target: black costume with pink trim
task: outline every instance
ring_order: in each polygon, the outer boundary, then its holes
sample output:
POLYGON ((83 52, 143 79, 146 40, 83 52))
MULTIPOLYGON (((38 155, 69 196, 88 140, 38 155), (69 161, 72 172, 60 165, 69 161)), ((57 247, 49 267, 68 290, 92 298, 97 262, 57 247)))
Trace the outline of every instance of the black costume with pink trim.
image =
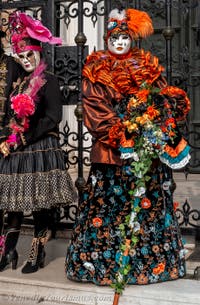
MULTIPOLYGON (((17 148, 11 147, 11 152, 9 156, 0 158, 0 209, 8 211, 18 211, 39 210, 43 208, 47 209, 61 205, 65 205, 74 201, 75 193, 71 178, 68 173, 64 161, 63 152, 59 145, 58 126, 62 117, 62 112, 61 95, 58 82, 55 76, 48 72, 44 71, 43 81, 37 93, 37 97, 35 103, 35 110, 34 114, 29 116, 29 128, 20 134, 19 142, 17 148)), ((4 121, 4 127, 1 131, 1 141, 5 141, 13 132, 12 123, 17 120, 16 115, 14 112, 11 101, 13 96, 25 93, 29 85, 31 79, 31 75, 25 75, 20 84, 16 87, 7 103, 4 121)))

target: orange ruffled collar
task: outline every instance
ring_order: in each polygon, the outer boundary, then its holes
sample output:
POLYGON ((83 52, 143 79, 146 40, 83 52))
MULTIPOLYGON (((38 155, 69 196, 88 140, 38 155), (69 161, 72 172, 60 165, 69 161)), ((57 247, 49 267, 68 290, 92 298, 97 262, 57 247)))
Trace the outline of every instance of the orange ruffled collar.
POLYGON ((138 89, 144 81, 150 85, 160 76, 164 69, 158 62, 158 58, 154 56, 149 52, 144 51, 143 49, 133 48, 128 54, 120 58, 115 56, 107 51, 98 51, 93 53, 87 57, 86 63, 83 69, 83 76, 89 78, 92 83, 99 82, 107 86, 112 87, 116 91, 122 94, 135 94, 138 90, 138 89))

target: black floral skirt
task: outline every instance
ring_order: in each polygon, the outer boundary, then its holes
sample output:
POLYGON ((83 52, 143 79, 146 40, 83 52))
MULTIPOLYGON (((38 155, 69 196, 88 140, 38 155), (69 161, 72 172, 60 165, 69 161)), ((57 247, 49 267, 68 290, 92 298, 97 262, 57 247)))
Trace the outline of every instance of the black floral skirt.
POLYGON ((53 136, 49 136, 40 140, 35 143, 24 148, 25 149, 12 152, 7 158, 0 157, 0 209, 7 211, 24 211, 39 210, 43 208, 48 209, 61 205, 66 205, 72 203, 75 199, 75 191, 72 180, 65 167, 63 152, 59 146, 59 142, 57 138, 53 136))
MULTIPOLYGON (((134 189, 135 177, 126 172, 126 167, 121 168, 113 165, 101 164, 93 164, 90 172, 88 181, 84 191, 82 201, 74 228, 71 242, 68 248, 66 260, 66 273, 68 278, 72 280, 79 281, 92 282, 98 285, 108 285, 115 282, 115 277, 119 267, 120 245, 122 241, 121 233, 119 226, 125 221, 125 217, 129 214, 131 208, 129 190, 134 189)), ((173 188, 173 184, 170 172, 168 168, 158 162, 152 169, 151 176, 147 186, 147 196, 150 200, 151 206, 141 209, 138 215, 138 221, 140 225, 139 241, 134 249, 130 250, 129 254, 126 258, 131 267, 128 277, 128 284, 147 284, 176 279, 185 276, 185 262, 184 258, 185 252, 175 212, 172 198, 173 188)))

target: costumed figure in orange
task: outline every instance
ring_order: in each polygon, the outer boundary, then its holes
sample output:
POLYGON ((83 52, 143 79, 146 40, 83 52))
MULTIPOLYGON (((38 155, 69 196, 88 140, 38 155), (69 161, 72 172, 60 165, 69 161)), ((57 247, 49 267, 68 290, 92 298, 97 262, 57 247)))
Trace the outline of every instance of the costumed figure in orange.
POLYGON ((83 93, 84 123, 93 138, 91 154, 91 167, 87 183, 82 195, 82 200, 69 247, 66 260, 66 269, 67 277, 72 280, 94 283, 98 285, 108 285, 115 283, 123 288, 124 283, 133 284, 147 284, 177 279, 185 275, 184 247, 175 213, 175 206, 173 200, 174 183, 171 169, 183 168, 190 160, 189 147, 178 129, 178 121, 184 121, 190 108, 190 102, 185 92, 181 89, 168 85, 161 73, 165 70, 159 63, 158 59, 149 52, 132 46, 135 39, 144 38, 153 33, 152 21, 147 13, 133 9, 121 10, 114 9, 109 16, 107 38, 108 50, 94 52, 88 56, 83 71, 83 93))

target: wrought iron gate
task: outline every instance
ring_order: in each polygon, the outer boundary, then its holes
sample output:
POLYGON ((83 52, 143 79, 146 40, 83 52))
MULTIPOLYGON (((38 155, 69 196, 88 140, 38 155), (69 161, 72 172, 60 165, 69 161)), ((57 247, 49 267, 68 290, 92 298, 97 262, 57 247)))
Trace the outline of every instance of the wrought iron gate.
MULTIPOLYGON (((162 65, 166 67, 166 76, 169 83, 177 85, 187 91, 190 97, 192 105, 192 109, 188 121, 187 126, 183 126, 183 128, 192 148, 192 159, 187 169, 188 172, 200 173, 200 108, 198 99, 200 94, 200 54, 199 50, 200 40, 200 0, 126 0, 122 1, 102 0, 29 0, 0 0, 0 6, 2 21, 5 30, 9 32, 8 15, 13 10, 19 10, 28 12, 38 19, 42 19, 43 23, 57 36, 70 35, 69 28, 73 21, 76 25, 75 44, 61 47, 44 46, 45 56, 49 64, 50 69, 58 76, 63 96, 63 107, 74 106, 74 116, 77 122, 77 130, 71 130, 66 120, 64 127, 61 132, 62 144, 63 148, 66 153, 66 163, 69 168, 77 166, 76 186, 80 192, 85 182, 84 177, 84 167, 89 165, 89 156, 90 144, 88 134, 83 128, 82 109, 81 78, 82 66, 85 58, 89 51, 88 47, 94 37, 86 37, 84 23, 89 27, 96 28, 101 20, 105 31, 107 17, 110 10, 115 7, 122 8, 130 7, 143 10, 149 13, 153 20, 155 31, 154 35, 146 41, 138 42, 141 47, 151 50, 153 54, 158 56, 162 65)), ((54 214, 60 218, 73 218, 74 213, 67 209, 62 217, 59 212, 54 214)), ((196 218, 200 220, 200 212, 196 218)), ((70 208, 76 209, 75 205, 70 208)), ((182 213, 183 219, 186 216, 182 213)), ((103 37, 98 38, 103 40, 103 37)))

